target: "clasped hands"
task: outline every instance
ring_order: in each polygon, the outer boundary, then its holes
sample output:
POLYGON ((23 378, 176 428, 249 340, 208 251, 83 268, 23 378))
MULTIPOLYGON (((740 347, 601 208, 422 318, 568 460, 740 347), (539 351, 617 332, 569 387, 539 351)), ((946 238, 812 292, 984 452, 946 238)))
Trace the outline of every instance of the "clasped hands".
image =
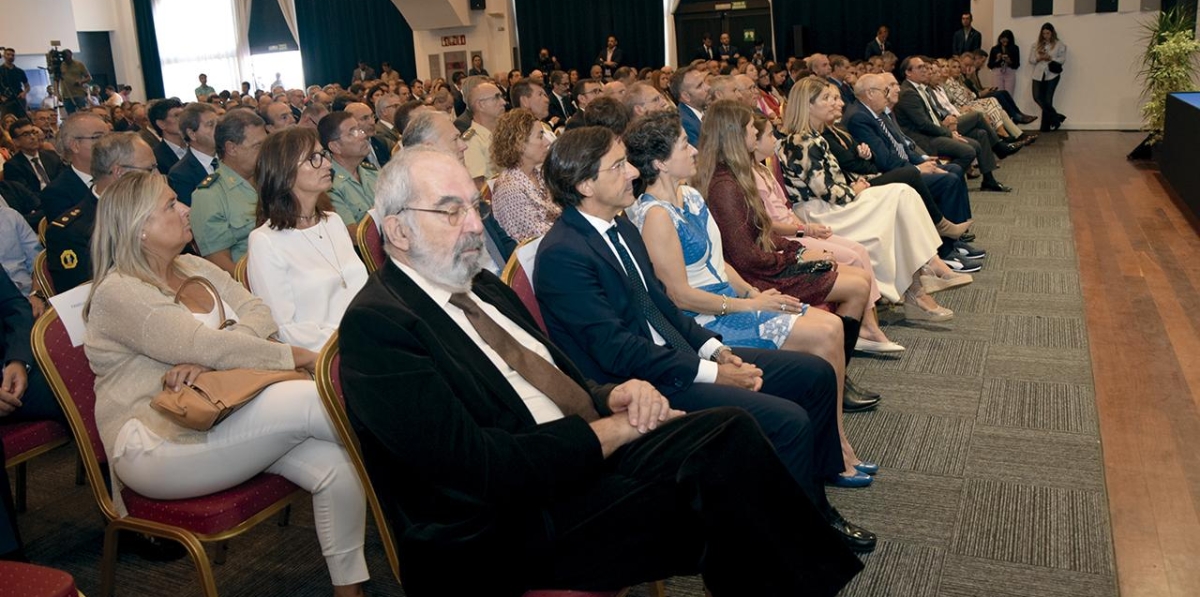
POLYGON ((28 376, 24 363, 14 360, 3 367, 3 376, 0 382, 0 417, 9 415, 23 404, 21 400, 27 388, 28 376))

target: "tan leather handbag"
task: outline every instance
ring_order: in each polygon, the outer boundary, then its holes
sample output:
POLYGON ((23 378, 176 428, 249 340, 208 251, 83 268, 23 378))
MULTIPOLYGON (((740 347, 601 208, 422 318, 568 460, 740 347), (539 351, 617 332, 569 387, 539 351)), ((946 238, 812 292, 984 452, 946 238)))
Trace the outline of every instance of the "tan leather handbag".
MULTIPOLYGON (((266 387, 281 381, 312 379, 305 370, 282 370, 231 369, 224 371, 210 371, 199 374, 191 384, 181 384, 178 392, 166 387, 152 399, 151 406, 178 425, 198 431, 207 431, 253 399, 266 387)), ((189 278, 181 285, 174 302, 179 303, 181 292, 190 284, 197 283, 206 287, 214 297, 223 329, 236 323, 226 318, 222 301, 214 286, 206 279, 197 276, 189 278)))

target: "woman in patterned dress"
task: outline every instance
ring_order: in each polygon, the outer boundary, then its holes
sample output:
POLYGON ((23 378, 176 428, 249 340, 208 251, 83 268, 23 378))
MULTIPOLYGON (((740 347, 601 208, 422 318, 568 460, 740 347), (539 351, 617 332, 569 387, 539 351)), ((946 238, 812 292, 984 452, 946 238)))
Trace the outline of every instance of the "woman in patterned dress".
POLYGON ((499 174, 491 184, 493 213, 501 226, 513 239, 519 242, 545 234, 561 214, 562 208, 552 200, 542 177, 541 167, 549 151, 550 138, 542 124, 529 110, 518 108, 505 114, 498 120, 491 147, 491 158, 499 174))

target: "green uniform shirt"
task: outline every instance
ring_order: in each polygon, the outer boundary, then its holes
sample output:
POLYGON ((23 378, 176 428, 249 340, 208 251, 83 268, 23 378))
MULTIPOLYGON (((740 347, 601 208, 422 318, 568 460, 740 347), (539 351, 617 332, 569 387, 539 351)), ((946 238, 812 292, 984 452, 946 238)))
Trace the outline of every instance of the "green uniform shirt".
POLYGON ((202 256, 207 256, 219 251, 229 249, 234 263, 246 253, 249 233, 256 227, 256 212, 258 197, 255 187, 222 162, 214 173, 205 178, 193 193, 190 218, 194 238, 202 256))
POLYGON ((329 194, 335 211, 348 226, 356 224, 363 218, 368 210, 374 207, 375 188, 378 172, 375 167, 368 162, 364 162, 358 166, 358 172, 361 182, 355 180, 349 171, 335 161, 332 163, 333 173, 333 183, 329 194))

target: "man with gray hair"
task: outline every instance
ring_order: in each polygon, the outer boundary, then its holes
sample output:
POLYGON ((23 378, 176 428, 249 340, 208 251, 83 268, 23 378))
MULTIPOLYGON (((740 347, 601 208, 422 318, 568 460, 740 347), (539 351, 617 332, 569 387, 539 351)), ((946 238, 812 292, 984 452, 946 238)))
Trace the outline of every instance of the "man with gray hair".
POLYGON ((388 150, 389 156, 399 142, 401 131, 397 130, 393 123, 393 116, 401 102, 398 94, 388 93, 378 97, 375 101, 376 122, 374 132, 374 138, 388 150))
POLYGON ((218 165, 218 160, 216 156, 215 129, 219 116, 215 107, 207 103, 194 102, 186 106, 179 116, 179 129, 188 145, 188 152, 168 172, 168 181, 180 201, 187 205, 191 206, 191 195, 200 182, 215 171, 218 165))
POLYGON ((238 261, 246 252, 248 236, 256 226, 257 191, 253 181, 253 174, 260 149, 267 136, 264 121, 251 110, 238 109, 230 111, 218 121, 215 131, 216 150, 220 161, 217 171, 203 180, 193 194, 190 218, 195 243, 201 255, 233 275, 238 261))
POLYGON ((46 245, 47 263, 55 291, 60 293, 80 285, 91 278, 90 246, 98 201, 103 192, 125 173, 136 171, 153 172, 157 166, 153 150, 137 133, 123 132, 103 136, 94 142, 89 161, 94 184, 82 201, 51 222, 46 231, 46 245))
POLYGON ((515 293, 495 276, 481 270, 484 236, 478 187, 455 157, 433 149, 413 148, 403 151, 381 174, 376 202, 388 258, 349 306, 340 325, 341 375, 349 416, 362 443, 368 474, 391 516, 393 532, 412 556, 400 559, 404 589, 411 595, 518 595, 538 588, 581 589, 628 586, 676 574, 701 574, 714 597, 741 595, 834 595, 863 565, 841 546, 786 471, 758 426, 741 409, 710 409, 690 415, 671 409, 665 397, 641 379, 601 385, 586 379, 572 361, 551 342, 515 293), (396 388, 421 388, 396 401, 396 388))
POLYGON ((497 175, 489 155, 493 132, 499 119, 505 112, 505 100, 497 86, 485 80, 474 86, 465 86, 464 94, 472 115, 472 126, 463 134, 468 147, 465 157, 466 166, 477 183, 481 185, 483 181, 497 175))
POLYGON ((70 167, 64 167, 49 185, 41 191, 41 201, 44 214, 49 219, 55 218, 86 198, 93 183, 92 168, 92 153, 96 141, 111 132, 111 126, 101 118, 89 112, 79 112, 69 117, 62 126, 56 142, 56 148, 63 161, 69 163, 70 167))
POLYGON ((624 99, 625 105, 631 109, 634 118, 652 112, 671 109, 670 105, 660 91, 645 81, 640 81, 635 83, 628 89, 624 99))

